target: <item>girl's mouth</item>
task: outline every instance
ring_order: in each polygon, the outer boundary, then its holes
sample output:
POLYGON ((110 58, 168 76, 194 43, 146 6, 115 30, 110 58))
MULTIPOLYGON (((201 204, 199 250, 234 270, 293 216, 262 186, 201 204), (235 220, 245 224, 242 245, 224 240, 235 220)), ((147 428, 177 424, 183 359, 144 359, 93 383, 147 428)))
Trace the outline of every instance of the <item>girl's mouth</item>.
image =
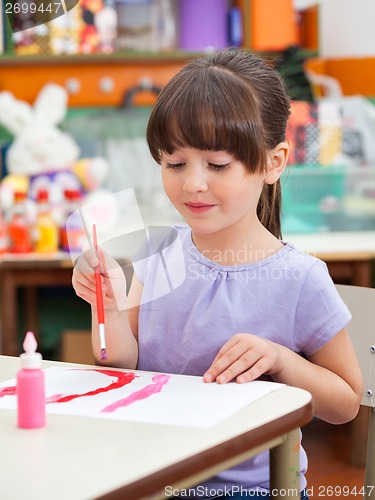
POLYGON ((204 202, 186 202, 185 205, 191 213, 203 213, 207 212, 215 206, 215 205, 203 203, 204 202))

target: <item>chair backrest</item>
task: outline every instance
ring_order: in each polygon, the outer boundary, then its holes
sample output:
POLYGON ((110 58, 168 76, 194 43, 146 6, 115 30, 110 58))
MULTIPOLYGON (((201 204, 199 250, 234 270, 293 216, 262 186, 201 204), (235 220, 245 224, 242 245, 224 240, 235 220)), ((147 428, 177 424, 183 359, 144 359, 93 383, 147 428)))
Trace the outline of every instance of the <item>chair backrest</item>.
POLYGON ((370 411, 367 441, 366 467, 365 471, 364 498, 375 500, 375 288, 370 288, 347 285, 335 285, 341 297, 348 307, 352 315, 352 319, 348 324, 347 329, 357 355, 363 376, 364 384, 364 392, 361 404, 369 407, 368 411, 370 411))
POLYGON ((348 325, 347 329, 357 355, 360 365, 364 382, 364 392, 361 405, 374 407, 375 397, 375 289, 363 287, 347 285, 336 285, 338 292, 352 314, 352 319, 348 325))

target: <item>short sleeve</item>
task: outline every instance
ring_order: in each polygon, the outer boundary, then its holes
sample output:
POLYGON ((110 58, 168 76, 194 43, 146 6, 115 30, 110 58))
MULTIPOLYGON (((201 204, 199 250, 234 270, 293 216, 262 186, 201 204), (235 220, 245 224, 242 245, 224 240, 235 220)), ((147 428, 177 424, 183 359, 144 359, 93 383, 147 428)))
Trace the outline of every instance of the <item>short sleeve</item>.
POLYGON ((186 277, 186 269, 184 255, 181 241, 177 230, 172 227, 156 226, 147 228, 145 234, 145 240, 143 244, 132 260, 134 272, 139 281, 144 287, 142 297, 142 304, 155 300, 170 293, 181 285, 184 281, 186 277))
POLYGON ((301 289, 296 311, 294 327, 294 343, 296 351, 308 356, 312 355, 322 347, 347 325, 351 318, 350 312, 337 291, 324 262, 317 260, 310 270, 301 289))
POLYGON ((139 246, 132 256, 132 261, 134 272, 138 280, 144 285, 145 279, 145 274, 148 266, 155 261, 155 255, 162 256, 165 251, 175 242, 178 237, 178 232, 174 227, 164 226, 147 226, 142 232, 142 238, 139 246))

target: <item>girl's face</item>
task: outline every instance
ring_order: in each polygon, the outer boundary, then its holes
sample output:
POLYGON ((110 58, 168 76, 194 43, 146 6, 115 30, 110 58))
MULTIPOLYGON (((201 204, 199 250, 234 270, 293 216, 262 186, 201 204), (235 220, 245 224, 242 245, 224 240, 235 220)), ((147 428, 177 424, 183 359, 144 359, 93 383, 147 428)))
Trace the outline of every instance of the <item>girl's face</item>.
POLYGON ((184 218, 193 231, 202 234, 208 234, 230 228, 240 230, 244 228, 249 228, 249 224, 257 222, 256 210, 265 179, 265 174, 256 173, 252 174, 247 172, 244 165, 233 156, 225 151, 204 151, 188 148, 184 148, 175 151, 171 154, 163 152, 161 159, 163 185, 166 193, 172 203, 184 218))

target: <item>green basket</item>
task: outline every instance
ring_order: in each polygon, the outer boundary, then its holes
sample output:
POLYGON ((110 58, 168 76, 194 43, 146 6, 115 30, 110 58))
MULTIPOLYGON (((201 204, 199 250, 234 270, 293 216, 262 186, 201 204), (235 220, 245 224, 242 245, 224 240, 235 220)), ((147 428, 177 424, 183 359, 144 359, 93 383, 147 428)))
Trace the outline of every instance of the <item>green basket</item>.
POLYGON ((343 167, 332 166, 328 167, 316 166, 293 166, 287 168, 281 178, 282 202, 282 226, 284 232, 313 232, 330 229, 327 220, 327 214, 330 218, 334 212, 340 212, 342 201, 345 195, 345 188, 346 174, 347 170, 343 167))

